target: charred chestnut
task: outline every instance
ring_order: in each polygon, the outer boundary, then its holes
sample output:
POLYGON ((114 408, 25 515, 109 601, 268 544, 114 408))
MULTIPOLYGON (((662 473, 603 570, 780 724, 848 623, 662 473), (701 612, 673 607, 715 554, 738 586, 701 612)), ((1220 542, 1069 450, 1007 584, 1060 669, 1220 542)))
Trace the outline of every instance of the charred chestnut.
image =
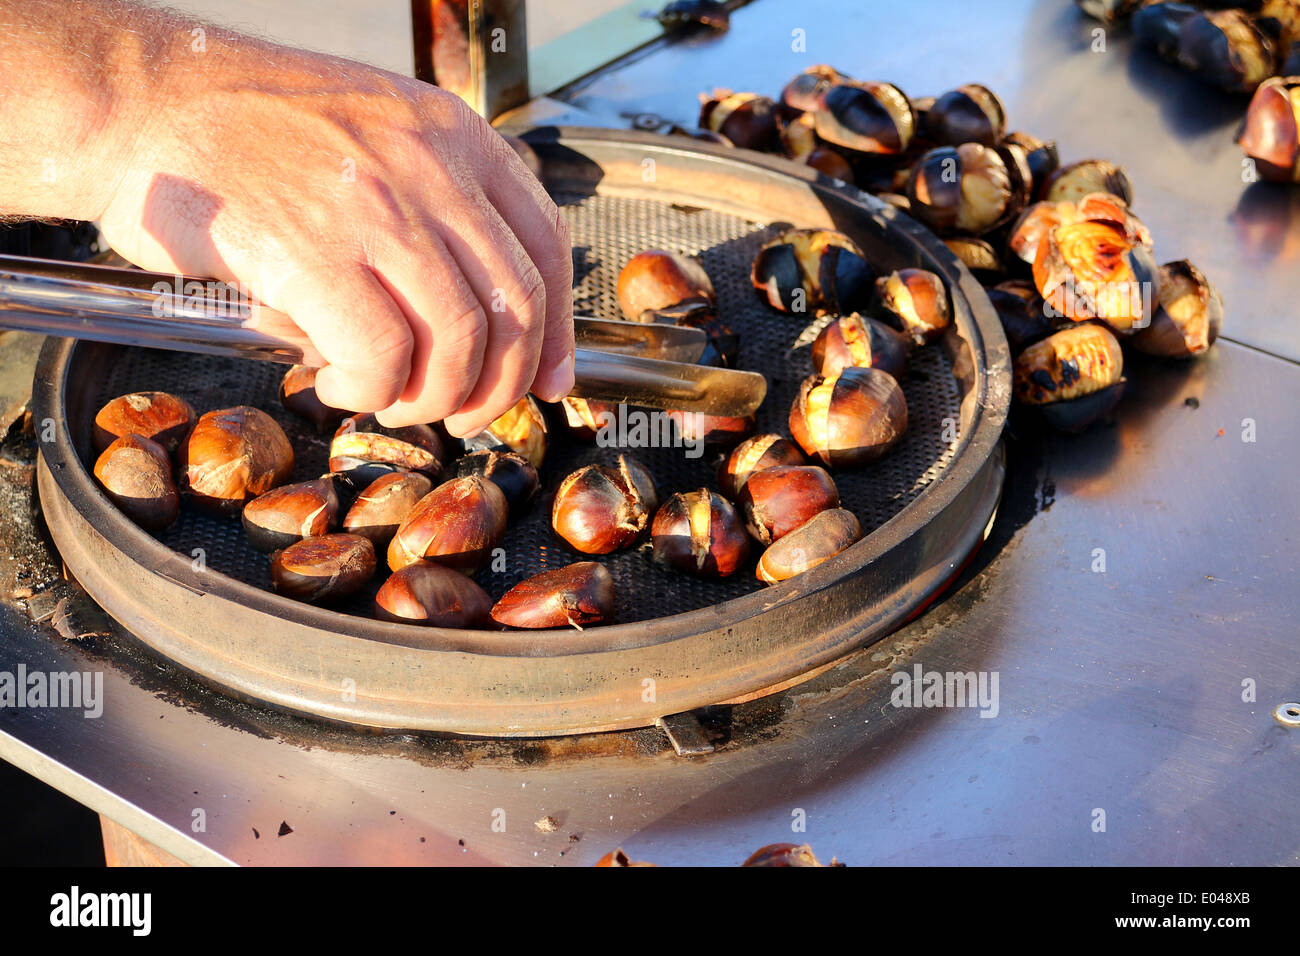
POLYGON ((1185 259, 1159 266, 1159 307, 1155 310, 1150 326, 1137 333, 1133 339, 1134 346, 1146 353, 1167 358, 1189 358, 1205 353, 1218 337, 1223 317, 1223 305, 1220 295, 1200 270, 1185 259))
POLYGON ((756 256, 751 271, 751 283, 761 299, 772 307, 784 312, 800 313, 826 311, 836 314, 846 314, 863 306, 870 292, 873 273, 857 245, 841 232, 816 229, 794 229, 786 232, 764 245, 756 256))
POLYGON ((1052 228, 1039 243, 1032 269, 1035 285, 1047 304, 1060 315, 1075 321, 1099 318, 1121 333, 1141 328, 1150 322, 1153 301, 1159 294, 1158 275, 1150 247, 1144 242, 1141 234, 1112 220, 1099 218, 1065 222, 1052 228))
POLYGON ((700 94, 701 108, 698 127, 722 134, 737 147, 762 151, 773 151, 778 147, 777 106, 769 97, 749 92, 734 92, 728 89, 715 89, 710 95, 700 94))
POLYGON ((381 620, 427 626, 455 628, 475 628, 487 624, 492 603, 487 593, 476 583, 465 575, 435 562, 421 560, 394 572, 380 588, 375 597, 375 615, 381 620))
POLYGON ((1199 13, 1198 8, 1189 3, 1173 2, 1148 2, 1141 5, 1133 14, 1130 25, 1136 39, 1142 44, 1154 48, 1161 57, 1172 62, 1177 62, 1181 40, 1181 31, 1185 22, 1199 13))
POLYGON ((979 143, 990 147, 998 145, 1005 131, 1006 117, 1004 105, 993 91, 980 84, 965 84, 938 97, 926 113, 925 132, 933 142, 940 145, 957 146, 966 143, 979 143))
POLYGON ((823 468, 813 465, 767 467, 752 474, 737 495, 737 504, 745 520, 748 532, 762 544, 768 545, 803 525, 819 513, 839 506, 839 496, 834 481, 823 468))
POLYGON ((613 616, 615 604, 613 580, 607 569, 598 563, 587 561, 544 572, 522 581, 505 594, 492 609, 491 616, 497 623, 518 628, 540 629, 570 626, 579 629, 609 621, 613 616))
POLYGON ((132 434, 155 441, 169 455, 175 452, 195 424, 195 411, 186 401, 168 393, 155 391, 130 393, 114 399, 101 408, 95 417, 93 437, 95 450, 100 453, 117 439, 132 434))
POLYGON ((381 426, 373 414, 363 413, 345 418, 334 434, 330 448, 329 466, 331 471, 346 473, 359 485, 368 484, 384 474, 399 470, 422 472, 432 479, 439 478, 446 455, 442 441, 431 427, 421 424, 392 428, 381 426))
POLYGON ((377 550, 386 548, 400 525, 423 497, 433 490, 433 483, 427 475, 417 472, 397 471, 381 476, 363 488, 346 512, 342 522, 342 531, 363 536, 371 540, 377 550))
POLYGON ((173 480, 171 463, 166 451, 157 441, 139 435, 127 434, 112 441, 96 460, 93 471, 95 477, 116 506, 137 524, 153 533, 163 531, 175 522, 179 513, 179 496, 173 480))
POLYGON ((181 446, 179 456, 181 488, 201 507, 225 515, 237 515, 246 502, 287 481, 293 469, 294 459, 293 449, 280 426, 266 413, 249 406, 237 407, 209 412, 200 417, 181 446))
POLYGON ((492 481, 504 493, 512 515, 521 512, 535 496, 540 485, 537 469, 526 458, 514 452, 481 451, 464 456, 456 462, 455 477, 476 475, 492 481))
POLYGON ((787 533, 765 550, 758 563, 757 577, 766 583, 776 583, 803 573, 846 549, 861 538, 861 529, 858 520, 851 512, 841 508, 832 508, 818 513, 803 525, 787 533))
POLYGON ((1029 405, 1040 406, 1045 417, 1054 427, 1067 431, 1081 430, 1112 409, 1122 394, 1123 357, 1117 338, 1107 329, 1098 323, 1085 323, 1066 328, 1028 347, 1014 360, 1013 385, 1017 400, 1029 405))
POLYGON ((463 440, 463 446, 467 452, 486 450, 511 451, 522 456, 536 468, 540 468, 546 453, 548 442, 548 430, 544 416, 535 398, 530 394, 526 394, 512 408, 492 422, 479 435, 463 440))
POLYGON ((978 235, 990 231, 1008 221, 1022 206, 1027 185, 1015 164, 1009 167, 1006 158, 993 148, 977 143, 965 143, 958 146, 945 146, 930 150, 920 157, 913 167, 906 187, 912 213, 924 223, 939 231, 956 231, 978 235))
POLYGON ((631 258, 620 271, 617 284, 618 301, 625 318, 630 321, 648 321, 642 315, 648 311, 666 309, 688 301, 701 300, 712 304, 715 300, 715 292, 711 281, 702 266, 693 258, 659 249, 642 251, 631 258))
POLYGON ((387 558, 390 569, 396 571, 424 558, 471 574, 486 562, 506 531, 508 505, 504 495, 492 481, 476 476, 451 479, 438 486, 418 502, 399 526, 388 547, 387 558))
POLYGON ((940 337, 951 322, 951 308, 947 292, 942 279, 936 274, 927 270, 910 268, 899 270, 877 280, 876 297, 885 317, 905 335, 918 345, 930 342, 940 337))
POLYGON ((854 313, 832 321, 814 340, 811 350, 812 365, 817 374, 826 377, 833 377, 845 368, 850 366, 879 368, 898 378, 905 369, 909 343, 904 335, 874 319, 854 313))
POLYGON ((588 465, 568 475, 560 484, 552 505, 552 525, 557 534, 578 551, 590 554, 604 554, 629 546, 645 531, 657 505, 657 493, 651 475, 639 462, 627 455, 619 455, 615 466, 588 465))
POLYGON ((854 151, 873 154, 894 155, 903 153, 911 143, 916 130, 916 121, 911 102, 899 88, 890 83, 853 81, 834 83, 818 94, 818 108, 813 112, 815 132, 823 141, 854 151))
POLYGON ((669 410, 665 413, 683 443, 691 445, 700 444, 710 448, 724 449, 733 446, 753 434, 757 422, 753 415, 741 417, 717 416, 699 412, 690 412, 679 410, 669 410))
POLYGON ((1249 92, 1274 73, 1278 62, 1277 37, 1264 32, 1259 21, 1239 9, 1204 10, 1185 19, 1180 26, 1178 44, 1178 62, 1207 82, 1229 92, 1249 92))
POLYGON ((1124 169, 1106 160, 1087 159, 1059 168, 1044 181, 1038 199, 1052 202, 1075 202, 1090 194, 1097 193, 1109 193, 1119 197, 1127 205, 1132 205, 1133 191, 1131 183, 1124 169))
POLYGON ((1268 180, 1280 182, 1300 182, 1300 77, 1273 77, 1260 84, 1250 102, 1243 129, 1238 142, 1245 154, 1253 161, 1260 176, 1268 180))
POLYGON ((651 530, 654 561, 681 571, 705 578, 722 578, 732 575, 748 557, 749 541, 741 520, 734 507, 719 494, 708 489, 701 489, 694 492, 674 494, 656 513, 651 530))
POLYGON ((352 492, 341 475, 327 475, 310 481, 280 486, 250 501, 243 510, 241 518, 249 541, 258 550, 269 552, 286 547, 304 538, 321 536, 336 530, 344 508, 344 498, 352 492))
POLYGON ((1043 300, 1032 283, 1024 280, 1011 280, 985 290, 997 314, 1007 338, 1013 355, 1017 354, 1027 346, 1048 336, 1060 326, 1061 319, 1049 316, 1043 300))
POLYGON ((311 603, 341 599, 359 591, 373 575, 376 569, 376 555, 372 544, 367 538, 350 534, 330 534, 301 540, 273 554, 271 558, 271 580, 277 593, 302 601, 311 603))
POLYGON ((804 380, 789 414, 789 426, 794 439, 806 453, 828 467, 856 467, 881 457, 900 440, 907 427, 907 406, 902 390, 892 376, 878 369, 847 367, 837 377, 812 376, 804 380))
POLYGON ((805 457, 794 443, 776 434, 765 434, 750 438, 737 447, 718 465, 718 483, 723 494, 730 499, 735 499, 750 477, 756 472, 775 466, 807 464, 805 457))
POLYGON ((347 412, 324 404, 319 398, 315 390, 315 382, 318 369, 295 364, 287 371, 282 380, 279 393, 281 404, 291 413, 312 423, 322 432, 336 428, 341 420, 348 416, 347 412))

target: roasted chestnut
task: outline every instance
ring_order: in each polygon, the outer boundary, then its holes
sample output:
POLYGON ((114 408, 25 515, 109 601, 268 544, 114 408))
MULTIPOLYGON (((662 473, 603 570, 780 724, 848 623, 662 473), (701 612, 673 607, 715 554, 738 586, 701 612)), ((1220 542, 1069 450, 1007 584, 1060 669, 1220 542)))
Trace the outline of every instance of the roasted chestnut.
POLYGON ((940 337, 951 322, 951 308, 947 292, 942 279, 935 273, 922 269, 909 268, 898 270, 876 281, 876 297, 883 315, 900 331, 918 345, 933 341, 940 337))
POLYGON ((880 82, 847 81, 832 84, 818 94, 818 106, 813 113, 815 131, 822 140, 840 147, 863 153, 893 155, 904 153, 911 143, 916 130, 916 122, 911 103, 903 92, 892 84, 880 82))
POLYGON ((490 451, 480 451, 464 456, 457 461, 454 472, 455 478, 475 475, 486 478, 496 484, 505 496, 512 514, 521 512, 535 496, 540 485, 537 469, 526 458, 514 452, 490 451))
POLYGON ((1189 358, 1205 353, 1218 337, 1223 317, 1223 305, 1220 295, 1200 270, 1185 259, 1159 266, 1159 306, 1154 312, 1150 326, 1138 332, 1133 339, 1134 346, 1145 353, 1168 358, 1189 358))
POLYGON ((900 440, 907 427, 907 406, 902 390, 892 375, 875 368, 846 367, 837 377, 810 376, 802 383, 789 415, 790 433, 806 454, 829 467, 856 467, 881 457, 900 440))
POLYGON ((699 127, 722 134, 737 147, 762 151, 775 151, 779 145, 777 126, 777 106, 770 98, 751 92, 737 92, 719 88, 708 95, 700 94, 701 108, 698 123, 699 127))
POLYGON ((309 603, 337 600, 357 592, 370 580, 376 569, 376 556, 372 543, 365 537, 349 534, 331 534, 303 539, 271 555, 271 580, 277 593, 309 603))
POLYGON ((97 459, 93 469, 94 475, 115 505, 138 525, 152 532, 163 531, 175 522, 179 513, 179 496, 173 480, 171 463, 166 451, 157 441, 135 434, 127 434, 112 441, 97 459))
POLYGON ((1050 202, 1070 201, 1075 203, 1091 193, 1109 193, 1119 197, 1127 205, 1133 205, 1133 191, 1131 183, 1124 169, 1106 160, 1087 159, 1059 168, 1044 180, 1038 198, 1050 202))
POLYGON ((552 508, 552 525, 557 534, 578 551, 590 554, 604 554, 629 546, 645 531, 657 505, 657 493, 651 475, 639 462, 627 455, 619 455, 615 466, 587 465, 564 478, 556 493, 552 508))
POLYGON ((541 573, 518 583, 498 601, 491 611, 492 619, 501 624, 518 628, 538 629, 571 626, 580 630, 586 626, 608 622, 613 616, 615 604, 613 579, 607 569, 597 562, 585 561, 541 573))
POLYGON ((1205 10, 1188 17, 1181 23, 1178 42, 1178 62, 1207 82, 1229 92, 1249 92, 1274 73, 1279 61, 1276 35, 1265 32, 1260 21, 1239 9, 1205 10))
POLYGON ((1237 141, 1245 154, 1253 160, 1258 174, 1264 179, 1280 182, 1300 182, 1300 77, 1273 77, 1260 84, 1250 102, 1242 132, 1237 141))
POLYGON ((737 502, 749 533, 762 544, 768 545, 803 525, 819 513, 839 506, 839 495, 833 479, 823 468, 813 465, 792 465, 766 468, 753 473, 739 491, 737 502))
POLYGON ((815 120, 813 114, 806 113, 780 125, 780 136, 784 154, 792 160, 809 166, 830 177, 849 183, 854 183, 854 174, 851 165, 840 153, 820 142, 815 132, 815 120))
POLYGON ((995 229, 1013 217, 1023 204, 1028 185, 1023 176, 1028 168, 1021 168, 1014 162, 1008 167, 1007 157, 990 147, 977 143, 966 143, 959 145, 938 147, 923 154, 913 166, 907 185, 912 214, 926 224, 939 231, 955 231, 978 235, 995 229))
POLYGON ((857 245, 843 233, 819 229, 794 229, 785 232, 762 247, 754 260, 751 271, 751 283, 761 299, 772 307, 784 312, 800 313, 827 311, 836 314, 846 314, 864 306, 869 295, 874 274, 857 245))
POLYGON ((1079 431, 1109 412, 1118 401, 1122 393, 1123 356, 1118 340, 1108 329, 1096 322, 1070 326, 1028 347, 1015 359, 1013 367, 1013 387, 1017 399, 1023 403, 1040 407, 1049 424, 1064 431, 1079 431))
POLYGON ((833 67, 823 64, 817 64, 807 68, 788 82, 781 93, 780 101, 789 113, 800 113, 813 111, 820 108, 822 94, 832 85, 836 83, 852 82, 851 78, 841 73, 833 67))
POLYGON ((1006 117, 1004 105, 993 91, 980 84, 965 84, 938 97, 926 112, 925 131, 930 140, 939 145, 956 146, 967 143, 977 143, 991 147, 998 145, 1005 131, 1006 117))
POLYGON ((738 446, 718 465, 718 482, 723 495, 734 500, 747 481, 754 473, 770 467, 786 465, 805 465, 807 460, 795 444, 777 434, 764 434, 749 439, 738 446))
POLYGON ((280 388, 280 402, 289 412, 314 424, 318 430, 324 432, 336 428, 341 420, 349 414, 345 411, 323 404, 314 389, 318 369, 306 366, 296 365, 290 368, 283 377, 280 388))
POLYGON ((651 249, 639 253, 631 258, 620 271, 617 283, 618 302, 625 318, 630 321, 650 321, 642 315, 649 311, 664 309, 689 301, 700 300, 710 303, 715 302, 715 292, 711 281, 702 266, 695 260, 686 256, 659 249, 651 249))
POLYGON ((560 402, 566 424, 574 435, 585 440, 594 440, 601 430, 617 419, 617 406, 604 402, 568 396, 560 402))
POLYGON ((309 481, 279 486, 248 502, 240 516, 249 541, 258 550, 269 552, 284 548, 304 538, 322 536, 336 530, 345 507, 344 500, 350 497, 351 491, 342 475, 332 474, 309 481))
POLYGON ((656 512, 651 529, 654 561, 684 572, 706 578, 722 578, 732 575, 748 557, 749 541, 741 520, 734 507, 719 494, 708 489, 675 494, 656 512))
POLYGON ((512 451, 522 456, 536 468, 540 468, 546 453, 548 441, 548 430, 544 416, 535 398, 530 394, 525 394, 512 408, 495 420, 476 436, 462 440, 466 452, 486 450, 512 451))
POLYGON ((1039 185, 1045 182, 1047 178, 1059 168, 1060 164, 1058 149, 1055 141, 1044 141, 1030 134, 1020 131, 1008 133, 1003 140, 1003 145, 1011 149, 1020 150, 1024 157, 1026 166, 1029 171, 1029 183, 1031 195, 1035 193, 1039 185))
POLYGON ((756 577, 768 584, 776 583, 803 573, 846 549, 861 538, 861 526, 853 513, 842 508, 832 508, 818 513, 803 525, 787 533, 765 550, 758 563, 756 577))
POLYGON ((431 427, 421 424, 392 428, 381 426, 373 414, 363 413, 345 418, 334 434, 330 448, 329 466, 331 471, 348 473, 359 487, 368 484, 384 474, 399 470, 418 471, 435 480, 441 475, 443 461, 447 458, 442 441, 431 427))
POLYGON ((455 628, 475 628, 487 624, 492 603, 490 597, 479 585, 465 575, 435 562, 421 560, 394 572, 380 588, 375 597, 375 614, 380 620, 429 626, 455 628))
POLYGON ((945 246, 956 255, 979 282, 984 285, 995 283, 1003 276, 1005 269, 994 247, 989 242, 976 237, 958 236, 943 239, 945 246))
POLYGON ((1048 336, 1062 324, 1062 318, 1050 316, 1043 300, 1032 283, 1024 280, 1011 280, 985 290, 997 314, 1005 333, 1013 355, 1017 354, 1027 346, 1048 336))
POLYGON ((1086 221, 1106 222, 1123 229, 1132 241, 1148 246, 1152 245, 1150 234, 1138 218, 1131 213, 1123 199, 1111 193, 1093 193, 1082 196, 1076 201, 1044 201, 1036 203, 1024 210, 1012 226, 1008 238, 1008 250, 1019 259, 1032 265, 1036 258, 1040 244, 1060 225, 1086 221))
POLYGON ((706 349, 697 360, 696 364, 718 367, 736 367, 740 341, 739 336, 729 324, 719 316, 716 308, 713 304, 702 299, 691 299, 676 305, 641 313, 640 322, 663 322, 685 327, 697 328, 705 332, 707 339, 706 349))
POLYGON ((1144 327, 1151 319, 1153 302, 1159 294, 1158 275, 1150 247, 1140 233, 1111 219, 1098 219, 1065 222, 1052 228, 1039 243, 1032 269, 1035 285, 1047 304, 1059 314, 1074 321, 1099 318, 1118 331, 1125 332, 1144 327))
POLYGON ((294 465, 293 449, 280 426, 267 413, 249 406, 237 407, 209 412, 201 416, 181 446, 179 456, 181 489, 199 506, 222 515, 237 515, 246 503, 288 480, 294 465))
POLYGON ((763 847, 753 853, 741 866, 746 867, 819 867, 824 866, 816 858, 810 846, 787 843, 778 843, 763 847))
POLYGON ((502 491, 490 480, 477 476, 469 476, 445 481, 420 500, 398 527, 388 547, 387 557, 390 570, 397 571, 423 558, 472 574, 485 563, 506 532, 508 504, 502 491))
POLYGON ((398 471, 382 475, 363 488, 347 510, 342 522, 342 531, 363 536, 371 540, 377 550, 386 548, 402 522, 410 513, 418 502, 433 489, 433 483, 427 475, 419 472, 398 471))
POLYGON ((159 444, 167 455, 173 454, 195 424, 195 411, 186 401, 168 393, 155 391, 132 393, 115 398, 100 409, 95 418, 93 436, 95 450, 100 453, 117 439, 132 434, 149 439, 159 444))
POLYGON ((852 366, 880 368, 897 378, 901 376, 906 364, 909 342, 904 335, 874 319, 855 313, 834 320, 819 333, 811 348, 811 361, 817 374, 831 378, 847 367, 852 366))
POLYGON ((1135 37, 1139 42, 1155 49, 1162 58, 1177 63, 1182 29, 1185 22, 1199 13, 1197 7, 1189 3, 1175 2, 1145 2, 1133 13, 1130 26, 1135 37))
POLYGON ((725 449, 734 445, 753 434, 757 421, 753 415, 741 417, 719 416, 698 412, 690 412, 679 410, 670 410, 665 413, 684 445, 701 444, 709 448, 725 449))

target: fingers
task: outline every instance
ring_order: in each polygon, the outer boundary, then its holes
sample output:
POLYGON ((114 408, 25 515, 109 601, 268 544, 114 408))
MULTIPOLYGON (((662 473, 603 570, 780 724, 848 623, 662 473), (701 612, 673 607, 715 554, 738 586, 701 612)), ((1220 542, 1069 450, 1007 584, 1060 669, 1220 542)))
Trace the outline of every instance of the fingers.
POLYGON ((410 375, 415 339, 403 311, 370 270, 361 265, 345 268, 323 262, 297 272, 277 284, 266 304, 287 313, 309 338, 328 364, 318 372, 315 385, 319 398, 327 405, 356 412, 376 411, 387 408, 405 392, 410 375))
POLYGON ((485 192, 517 237, 541 276, 545 290, 546 315, 537 372, 529 389, 546 401, 558 401, 573 389, 572 254, 568 225, 559 209, 512 149, 501 153, 506 169, 504 175, 486 177, 485 192))
POLYGON ((480 303, 487 321, 486 336, 478 381, 461 407, 443 420, 449 433, 460 436, 474 435, 514 405, 526 393, 536 376, 541 346, 546 327, 547 289, 540 273, 511 229, 481 193, 444 213, 436 227, 480 303))

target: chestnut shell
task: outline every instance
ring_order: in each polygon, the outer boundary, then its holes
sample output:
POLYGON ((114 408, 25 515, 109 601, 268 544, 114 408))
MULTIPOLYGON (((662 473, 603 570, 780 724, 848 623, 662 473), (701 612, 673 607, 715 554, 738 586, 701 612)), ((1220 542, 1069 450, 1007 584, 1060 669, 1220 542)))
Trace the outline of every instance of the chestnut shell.
POLYGON ((349 473, 358 486, 369 484, 384 474, 399 470, 420 472, 435 480, 440 476, 447 454, 440 438, 430 426, 421 424, 392 428, 382 426, 372 413, 362 413, 345 418, 335 432, 331 442, 329 465, 331 471, 349 473))
POLYGON ((340 475, 328 475, 309 481, 279 486, 248 502, 242 512, 241 519, 249 542, 258 550, 269 552, 284 548, 304 538, 321 536, 337 530, 344 506, 344 496, 339 492, 349 493, 349 489, 340 475))
POLYGON ((93 442, 96 452, 102 452, 118 438, 132 434, 155 441, 169 455, 175 452, 195 424, 196 414, 192 406, 183 399, 166 392, 151 391, 132 393, 118 397, 105 404, 96 415, 94 422, 93 442))
POLYGON ((199 507, 224 515, 237 515, 246 502, 287 481, 292 472, 294 461, 293 448, 280 426, 267 413, 249 406, 237 407, 209 412, 200 417, 179 450, 180 487, 199 507))
POLYGON ((881 457, 900 440, 907 427, 907 408, 902 389, 891 375, 878 369, 847 367, 835 379, 813 375, 804 381, 789 414, 789 425, 793 438, 808 455, 827 467, 858 467, 881 457))
POLYGON ((786 580, 813 568, 846 549, 861 538, 861 527, 854 513, 842 508, 832 508, 819 512, 802 525, 784 535, 765 550, 758 563, 756 574, 760 581, 771 584, 786 580))
POLYGON ((492 607, 491 616, 497 623, 512 627, 532 629, 571 627, 577 628, 609 622, 614 615, 615 599, 613 579, 607 569, 597 562, 584 561, 540 573, 515 585, 492 607))
POLYGON ((364 487, 352 502, 342 520, 342 530, 369 538, 377 549, 386 548, 400 525, 423 497, 433 490, 433 482, 427 475, 419 472, 397 471, 382 475, 364 487))
POLYGON ((723 578, 735 573, 748 557, 749 540, 740 517, 734 507, 719 494, 707 488, 692 492, 675 494, 663 504, 655 515, 651 528, 654 561, 687 573, 704 578, 723 578))
POLYGON ((746 522, 746 528, 753 537, 765 546, 773 543, 806 523, 819 513, 839 506, 839 495, 833 479, 823 468, 813 465, 794 465, 765 468, 752 474, 738 493, 737 504, 746 522))
POLYGON ((817 374, 830 377, 850 366, 877 367, 897 378, 901 377, 906 365, 909 343, 902 334, 874 319, 854 313, 833 321, 819 333, 811 348, 812 365, 817 374))
POLYGON ((438 486, 419 501, 398 527, 388 547, 387 557, 390 570, 397 571, 423 558, 472 574, 486 562, 506 531, 508 504, 504 495, 494 483, 476 475, 449 480, 438 486))
POLYGON ((140 435, 128 434, 114 440, 98 457, 93 468, 94 476, 114 504, 138 525, 151 532, 160 532, 171 526, 179 515, 179 496, 172 478, 171 462, 165 450, 158 442, 140 435))
POLYGON ((374 604, 375 615, 381 620, 427 626, 455 628, 475 628, 487 624, 492 600, 479 585, 465 575, 435 562, 421 560, 394 572, 377 591, 374 604))
POLYGON ((311 603, 337 600, 358 592, 374 574, 377 563, 373 544, 365 537, 348 534, 331 534, 301 540, 273 554, 271 558, 271 579, 276 592, 295 599, 311 603))
POLYGON ((552 505, 552 527, 571 547, 585 554, 605 554, 632 545, 647 528, 657 505, 657 492, 650 474, 641 463, 626 455, 619 455, 614 466, 593 464, 582 467, 564 478, 556 492, 552 505))

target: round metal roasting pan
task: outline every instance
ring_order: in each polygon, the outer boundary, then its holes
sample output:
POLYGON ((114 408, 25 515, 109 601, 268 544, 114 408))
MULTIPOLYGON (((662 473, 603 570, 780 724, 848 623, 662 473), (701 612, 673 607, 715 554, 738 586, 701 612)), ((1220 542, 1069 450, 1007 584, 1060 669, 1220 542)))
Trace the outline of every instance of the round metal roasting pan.
MULTIPOLYGON (((788 161, 686 140, 620 131, 563 129, 532 131, 546 184, 573 224, 578 306, 615 318, 613 282, 623 261, 637 250, 658 244, 700 256, 719 287, 720 309, 742 332, 741 366, 769 374, 770 394, 759 416, 759 429, 782 431, 790 396, 807 369, 808 328, 757 303, 748 286, 748 260, 779 223, 838 228, 853 237, 880 271, 916 265, 940 273, 951 292, 956 320, 943 339, 923 351, 903 384, 912 414, 908 438, 878 466, 834 476, 868 533, 858 544, 802 576, 769 588, 757 584, 751 566, 720 585, 702 583, 652 565, 646 546, 608 559, 619 588, 619 624, 578 631, 503 632, 432 629, 384 623, 341 609, 306 606, 268 591, 259 557, 238 537, 238 523, 186 517, 160 541, 138 528, 113 507, 90 476, 92 419, 102 401, 133 388, 173 388, 193 397, 199 410, 244 403, 262 405, 291 429, 299 428, 272 403, 279 371, 268 365, 50 339, 42 355, 35 383, 36 421, 53 423, 53 439, 43 441, 37 484, 49 529, 69 569, 105 610, 154 651, 224 689, 293 712, 375 728, 499 736, 540 736, 648 726, 661 716, 768 693, 884 635, 934 596, 983 538, 996 507, 1003 479, 1000 439, 1010 395, 1009 353, 1000 325, 981 287, 935 237, 889 205, 788 161), (260 382, 256 394, 204 392, 243 377, 260 382)), ((530 573, 578 558, 547 532, 548 496, 505 542, 513 567, 482 582, 493 597, 530 573)), ((707 483, 708 463, 683 461, 680 449, 655 451, 649 459, 663 496, 707 483)), ((556 433, 542 479, 551 490, 565 471, 602 454, 556 433)), ((304 454, 295 481, 321 472, 319 451, 304 454)))

